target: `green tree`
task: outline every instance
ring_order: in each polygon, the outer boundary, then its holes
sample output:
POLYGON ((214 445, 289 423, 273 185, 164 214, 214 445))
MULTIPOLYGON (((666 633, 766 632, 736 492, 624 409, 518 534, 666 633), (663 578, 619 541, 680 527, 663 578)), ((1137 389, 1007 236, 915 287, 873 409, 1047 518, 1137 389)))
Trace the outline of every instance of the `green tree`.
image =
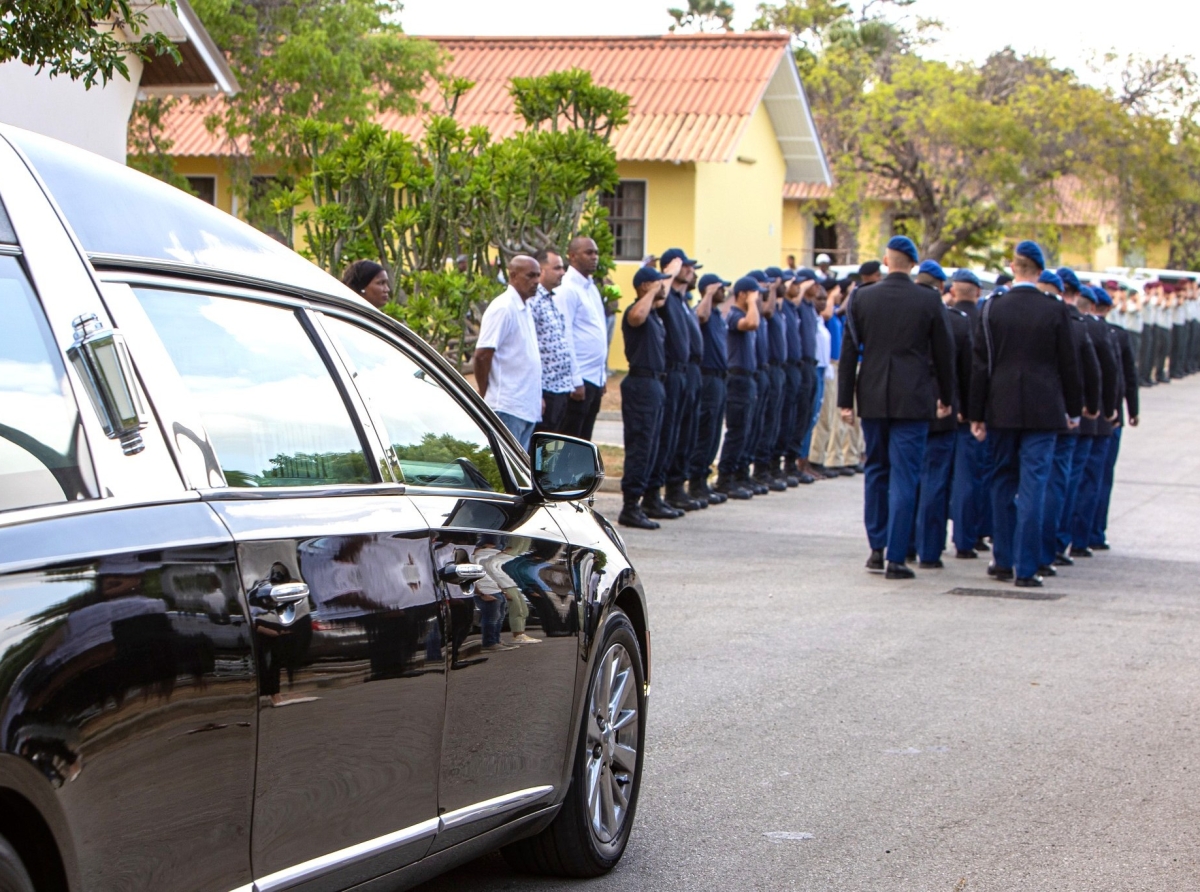
POLYGON ((16 59, 41 71, 48 68, 50 76, 66 75, 71 80, 82 80, 88 90, 98 82, 103 86, 115 77, 129 79, 127 58, 131 56, 146 60, 165 54, 179 60, 180 56, 164 33, 146 31, 148 6, 174 7, 174 0, 0 0, 0 63, 16 59))
POLYGON ((689 32, 733 31, 732 20, 734 13, 733 4, 724 0, 688 0, 687 9, 669 8, 666 13, 675 21, 668 29, 672 32, 678 30, 689 32))

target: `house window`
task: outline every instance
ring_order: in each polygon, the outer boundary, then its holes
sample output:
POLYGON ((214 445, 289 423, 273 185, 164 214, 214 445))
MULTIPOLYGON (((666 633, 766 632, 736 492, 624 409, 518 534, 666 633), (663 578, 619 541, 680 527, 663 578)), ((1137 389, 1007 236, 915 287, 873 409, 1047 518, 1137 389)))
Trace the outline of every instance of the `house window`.
POLYGON ((813 231, 813 262, 816 263, 816 257, 822 254, 828 254, 836 263, 839 258, 836 224, 832 216, 825 213, 819 213, 814 216, 813 231))
POLYGON ((608 221, 615 240, 615 259, 619 261, 639 261, 643 258, 645 249, 646 196, 646 182, 641 180, 621 180, 614 192, 601 194, 600 204, 607 208, 609 213, 608 221))
POLYGON ((197 197, 211 205, 215 205, 216 191, 216 180, 215 176, 189 176, 185 178, 190 191, 197 197))

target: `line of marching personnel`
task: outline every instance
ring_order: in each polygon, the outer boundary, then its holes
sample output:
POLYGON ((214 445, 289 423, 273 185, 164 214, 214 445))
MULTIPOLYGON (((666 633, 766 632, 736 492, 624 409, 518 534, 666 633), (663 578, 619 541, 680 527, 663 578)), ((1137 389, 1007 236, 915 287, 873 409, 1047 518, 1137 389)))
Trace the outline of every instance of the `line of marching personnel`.
POLYGON ((621 385, 625 454, 622 481, 624 504, 617 522, 626 526, 656 530, 659 520, 678 518, 688 511, 783 490, 827 476, 854 473, 859 460, 856 426, 833 419, 832 441, 819 455, 841 455, 836 473, 808 460, 821 412, 827 368, 831 360, 829 328, 821 317, 828 295, 814 270, 757 269, 732 282, 711 273, 696 278, 701 264, 676 247, 659 257, 659 269, 645 265, 634 275, 635 300, 624 312, 621 324, 629 370, 621 385), (688 300, 693 288, 700 298, 693 309, 688 300), (714 463, 718 469, 715 483, 709 485, 714 463))
POLYGON ((913 241, 897 235, 887 243, 888 274, 880 283, 856 290, 847 309, 839 372, 838 406, 844 418, 860 415, 866 445, 864 518, 871 553, 866 566, 893 579, 912 578, 911 555, 926 569, 941 568, 948 512, 953 520, 956 557, 974 559, 990 536, 993 553, 988 575, 1024 587, 1038 587, 1058 570, 1105 548, 1108 505, 1123 428, 1138 425, 1138 371, 1129 331, 1105 320, 1114 303, 1106 288, 1083 285, 1071 269, 1047 270, 1042 249, 1030 240, 1018 244, 1011 262, 1012 283, 979 302, 979 280, 966 269, 954 273, 949 304, 940 299, 947 275, 929 259, 919 265, 913 241))
POLYGON ((1124 286, 1116 280, 1104 280, 1100 285, 1113 301, 1114 307, 1108 321, 1128 331, 1137 365, 1139 386, 1147 387, 1176 380, 1200 371, 1200 292, 1194 279, 1180 275, 1147 281, 1138 289, 1124 286))

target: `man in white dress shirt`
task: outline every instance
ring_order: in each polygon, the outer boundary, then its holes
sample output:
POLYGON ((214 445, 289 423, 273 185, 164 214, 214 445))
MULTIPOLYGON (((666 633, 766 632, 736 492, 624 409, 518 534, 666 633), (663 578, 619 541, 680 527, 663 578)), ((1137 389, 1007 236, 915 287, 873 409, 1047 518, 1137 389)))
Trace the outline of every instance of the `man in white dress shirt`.
POLYGON ((571 394, 562 428, 562 433, 590 440, 602 397, 606 391, 608 339, 604 302, 593 279, 600 258, 596 244, 591 238, 576 236, 568 246, 568 268, 560 286, 555 293, 555 300, 567 323, 575 353, 577 370, 583 379, 583 392, 576 390, 571 394))
POLYGON ((483 317, 473 361, 477 387, 480 393, 524 448, 528 449, 536 424, 542 419, 542 374, 535 323, 527 302, 536 294, 540 276, 540 266, 534 258, 517 254, 508 265, 508 289, 490 303, 483 317))

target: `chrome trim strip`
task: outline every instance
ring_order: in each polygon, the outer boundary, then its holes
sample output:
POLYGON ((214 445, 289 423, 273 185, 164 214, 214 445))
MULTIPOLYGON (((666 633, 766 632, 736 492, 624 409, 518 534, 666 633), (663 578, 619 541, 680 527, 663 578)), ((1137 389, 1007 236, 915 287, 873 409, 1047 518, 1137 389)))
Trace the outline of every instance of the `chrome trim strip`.
POLYGON ((0 244, 0 256, 21 256, 22 252, 19 245, 11 244, 0 244))
POLYGON ((200 501, 200 494, 192 491, 164 494, 161 498, 112 496, 68 502, 60 502, 47 505, 16 509, 0 513, 0 529, 25 523, 143 506, 173 504, 200 501))
POLYGON ((315 858, 256 880, 253 885, 254 892, 274 892, 296 886, 342 869, 350 865, 384 853, 392 849, 433 837, 439 830, 439 819, 434 818, 395 832, 315 858))
POLYGON ((443 814, 440 819, 439 832, 497 815, 512 810, 541 798, 553 791, 554 787, 547 785, 526 789, 507 794, 443 814))

